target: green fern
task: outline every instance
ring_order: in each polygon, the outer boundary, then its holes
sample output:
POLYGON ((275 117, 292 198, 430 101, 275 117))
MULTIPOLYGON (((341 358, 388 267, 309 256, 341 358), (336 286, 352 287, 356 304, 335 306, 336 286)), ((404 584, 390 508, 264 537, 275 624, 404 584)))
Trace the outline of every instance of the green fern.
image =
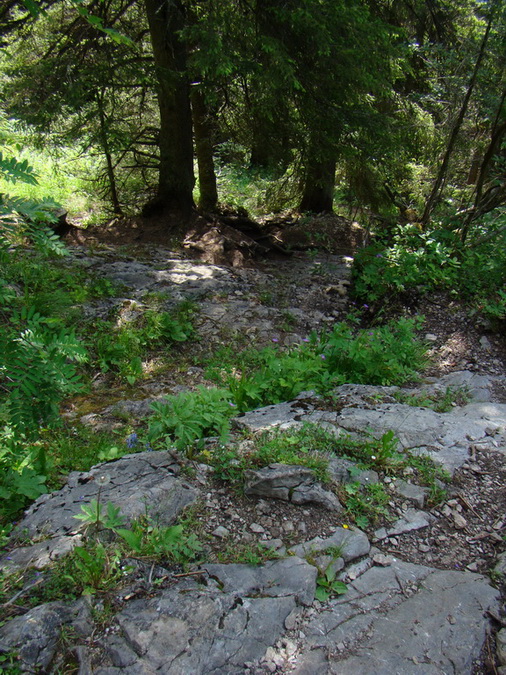
POLYGON ((8 420, 14 428, 27 434, 35 433, 38 427, 57 423, 59 419, 59 404, 64 396, 79 391, 82 387, 75 363, 87 361, 87 354, 85 349, 76 337, 73 331, 62 329, 57 333, 49 326, 45 325, 46 320, 32 309, 23 309, 19 314, 13 313, 10 326, 0 326, 0 385, 4 393, 8 420), (16 327, 24 323, 22 330, 16 327))
MULTIPOLYGON (((14 195, 0 193, 0 248, 6 249, 16 237, 23 236, 28 237, 36 248, 47 254, 66 255, 66 249, 48 225, 56 220, 54 213, 60 206, 49 197, 42 200, 33 200, 14 195)), ((34 170, 29 164, 27 160, 20 161, 13 157, 5 157, 0 151, 0 177, 11 183, 21 182, 36 185, 37 179, 34 170)))
POLYGON ((0 150, 0 173, 5 180, 11 182, 23 182, 28 184, 37 185, 37 179, 35 171, 29 164, 27 160, 20 161, 13 157, 4 157, 3 153, 0 150))

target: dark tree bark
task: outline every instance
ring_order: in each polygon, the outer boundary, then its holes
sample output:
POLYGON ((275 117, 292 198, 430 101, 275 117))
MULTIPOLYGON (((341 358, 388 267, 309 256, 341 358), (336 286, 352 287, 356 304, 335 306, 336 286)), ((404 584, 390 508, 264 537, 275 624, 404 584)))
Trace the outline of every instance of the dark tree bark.
POLYGON ((217 184, 214 164, 213 147, 214 125, 202 91, 196 86, 192 88, 191 97, 196 152, 198 168, 198 174, 200 193, 198 207, 203 211, 213 211, 217 208, 218 199, 217 184))
POLYGON ((504 138, 506 135, 506 122, 499 123, 504 105, 506 100, 506 89, 502 95, 493 127, 491 135, 491 140, 483 158, 480 168, 478 178, 476 183, 475 208, 477 208, 481 199, 484 185, 493 158, 499 151, 504 138))
POLYGON ((185 12, 183 2, 176 0, 144 0, 149 27, 157 78, 160 119, 160 133, 159 144, 160 158, 158 190, 156 199, 145 207, 145 214, 163 211, 174 211, 187 216, 194 206, 192 194, 194 185, 192 123, 190 100, 190 87, 186 71, 187 61, 187 48, 180 36, 180 32, 185 26, 185 12))
POLYGON ((333 211, 333 199, 335 183, 336 162, 332 160, 313 161, 311 160, 307 169, 306 174, 304 188, 299 210, 303 212, 310 212, 317 213, 333 211))
POLYGON ((104 92, 102 90, 97 93, 96 98, 99 115, 100 127, 100 139, 106 162, 109 187, 109 191, 114 213, 118 215, 122 214, 121 206, 118 195, 114 166, 111 150, 110 151, 109 137, 107 131, 107 120, 104 108, 104 92))
POLYGON ((451 130, 444 156, 430 195, 426 203, 424 211, 421 220, 421 224, 427 224, 440 196, 445 181, 450 159, 461 127, 467 112, 469 102, 476 83, 479 70, 484 57, 487 44, 495 13, 495 5, 491 10, 490 15, 470 80, 458 114, 451 130))

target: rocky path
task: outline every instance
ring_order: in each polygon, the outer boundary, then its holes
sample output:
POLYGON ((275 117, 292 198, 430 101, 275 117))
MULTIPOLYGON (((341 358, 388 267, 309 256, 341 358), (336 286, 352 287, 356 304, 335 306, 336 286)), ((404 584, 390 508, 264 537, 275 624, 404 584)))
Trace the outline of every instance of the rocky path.
MULTIPOLYGON (((382 471, 359 471, 351 462, 333 458, 329 463, 332 491, 303 467, 275 465, 248 474, 243 497, 216 481, 209 467, 184 460, 172 452, 142 452, 71 475, 65 487, 36 501, 14 531, 11 549, 0 561, 4 573, 36 567, 41 573, 34 583, 44 583, 44 566, 82 543, 83 531, 73 516, 96 496, 119 507, 129 520, 143 515, 147 506, 161 524, 171 524, 189 503, 196 508, 205 545, 204 560, 187 575, 141 560, 134 560, 118 588, 110 593, 108 615, 104 618, 104 599, 99 596, 71 601, 46 602, 24 613, 14 611, 18 600, 15 596, 4 608, 11 620, 0 627, 0 652, 19 654, 21 669, 28 672, 61 672, 189 675, 291 673, 301 674, 460 674, 506 672, 506 629, 500 627, 505 605, 499 591, 506 572, 504 536, 506 516, 506 407, 501 362, 493 356, 486 374, 465 369, 428 379, 417 393, 464 385, 470 399, 445 414, 401 403, 398 389, 345 385, 336 391, 334 410, 308 392, 293 401, 238 416, 234 444, 243 442, 238 431, 298 427, 305 422, 316 423, 337 435, 381 435, 393 429, 399 441, 399 453, 415 449, 432 457, 454 475, 445 503, 430 508, 426 489, 410 473, 393 479, 382 471), (349 524, 336 494, 356 480, 364 484, 381 483, 389 493, 392 519, 366 532, 349 524), (216 550, 257 544, 276 552, 276 558, 258 565, 217 563, 216 550), (315 594, 326 583, 345 582, 347 591, 318 601, 315 594)), ((97 316, 110 310, 113 301, 127 321, 147 292, 168 292, 167 305, 191 296, 201 305, 199 332, 207 342, 225 343, 236 333, 257 344, 298 342, 310 331, 344 316, 350 259, 333 257, 291 260, 283 270, 278 262, 264 269, 238 270, 192 262, 166 250, 142 257, 104 250, 93 255, 76 250, 75 261, 125 285, 125 297, 86 309, 97 316)), ((148 383, 149 398, 122 403, 138 419, 147 414, 151 397, 178 391, 170 381, 148 383)), ((104 429, 119 425, 121 416, 118 404, 96 411, 82 421, 104 429)), ((444 350, 449 344, 442 326, 433 351, 444 350)), ((457 366, 469 365, 471 356, 460 353, 457 366)))

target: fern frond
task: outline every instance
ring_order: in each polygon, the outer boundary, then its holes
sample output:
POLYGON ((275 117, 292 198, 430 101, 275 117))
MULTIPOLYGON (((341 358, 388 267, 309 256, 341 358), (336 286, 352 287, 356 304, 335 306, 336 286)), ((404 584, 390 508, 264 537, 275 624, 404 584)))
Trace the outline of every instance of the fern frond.
POLYGON ((28 184, 37 185, 37 175, 34 170, 29 164, 27 160, 20 161, 13 157, 4 157, 2 152, 0 152, 0 174, 7 182, 23 182, 28 184))

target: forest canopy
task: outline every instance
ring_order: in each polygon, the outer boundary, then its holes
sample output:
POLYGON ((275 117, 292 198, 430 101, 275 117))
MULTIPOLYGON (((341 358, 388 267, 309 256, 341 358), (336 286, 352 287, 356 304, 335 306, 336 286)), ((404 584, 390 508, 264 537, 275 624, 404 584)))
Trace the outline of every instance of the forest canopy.
POLYGON ((273 0, 143 0, 7 0, 0 11, 3 157, 15 154, 20 136, 26 148, 65 149, 94 158, 93 181, 114 213, 131 212, 143 207, 146 214, 166 211, 188 214, 196 205, 209 212, 231 197, 226 178, 263 181, 257 210, 272 211, 290 207, 317 213, 344 206, 365 209, 389 221, 429 223, 435 211, 438 217, 457 215, 464 240, 473 222, 502 210, 506 199, 505 160, 506 112, 506 10, 504 1, 417 0, 410 2, 383 0, 291 0, 282 4, 273 0))

